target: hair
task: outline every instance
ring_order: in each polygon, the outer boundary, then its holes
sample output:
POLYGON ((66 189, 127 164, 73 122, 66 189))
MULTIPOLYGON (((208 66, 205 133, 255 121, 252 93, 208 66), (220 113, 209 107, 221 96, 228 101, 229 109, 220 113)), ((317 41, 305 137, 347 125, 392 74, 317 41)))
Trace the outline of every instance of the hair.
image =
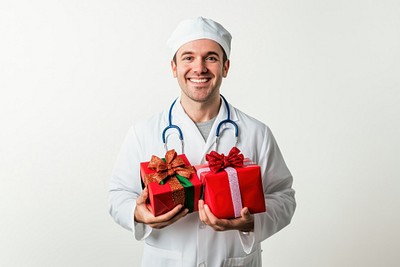
MULTIPOLYGON (((218 44, 221 49, 223 52, 223 63, 224 65, 227 60, 228 60, 227 55, 225 51, 221 45, 219 44, 218 44)), ((176 60, 176 53, 175 53, 173 58, 173 62, 176 64, 177 63, 176 60)))

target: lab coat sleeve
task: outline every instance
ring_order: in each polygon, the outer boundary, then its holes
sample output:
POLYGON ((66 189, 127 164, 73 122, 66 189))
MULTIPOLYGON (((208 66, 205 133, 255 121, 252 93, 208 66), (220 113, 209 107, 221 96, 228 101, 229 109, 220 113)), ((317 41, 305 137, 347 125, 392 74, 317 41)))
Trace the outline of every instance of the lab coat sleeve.
POLYGON ((136 205, 136 200, 142 190, 141 188, 139 162, 140 164, 140 155, 139 157, 140 146, 133 127, 131 127, 124 141, 119 154, 112 173, 109 192, 109 212, 115 221, 124 228, 134 232, 136 240, 144 240, 151 232, 151 227, 134 221, 134 212, 136 205))
POLYGON ((295 192, 292 188, 293 179, 291 173, 287 167, 280 150, 270 129, 267 126, 266 136, 264 140, 265 144, 262 148, 259 161, 262 167, 262 174, 265 200, 266 204, 266 213, 255 214, 255 232, 256 242, 260 242, 271 236, 289 224, 296 208, 295 192))
POLYGON ((292 188, 293 178, 285 163, 279 148, 269 128, 267 126, 265 137, 260 152, 258 162, 261 167, 264 193, 266 208, 266 212, 257 214, 254 214, 254 232, 248 233, 239 232, 240 239, 245 252, 250 253, 254 244, 263 241, 277 232, 289 224, 296 208, 295 196, 295 192, 292 188))

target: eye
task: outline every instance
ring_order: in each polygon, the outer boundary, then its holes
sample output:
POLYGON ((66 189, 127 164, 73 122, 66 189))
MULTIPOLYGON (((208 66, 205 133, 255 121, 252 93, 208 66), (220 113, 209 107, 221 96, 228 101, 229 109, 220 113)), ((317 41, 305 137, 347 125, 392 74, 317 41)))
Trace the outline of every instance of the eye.
POLYGON ((217 60, 219 59, 214 56, 210 56, 206 58, 206 61, 213 62, 219 61, 217 60))
POLYGON ((184 61, 190 61, 194 58, 191 56, 186 56, 181 59, 184 61))

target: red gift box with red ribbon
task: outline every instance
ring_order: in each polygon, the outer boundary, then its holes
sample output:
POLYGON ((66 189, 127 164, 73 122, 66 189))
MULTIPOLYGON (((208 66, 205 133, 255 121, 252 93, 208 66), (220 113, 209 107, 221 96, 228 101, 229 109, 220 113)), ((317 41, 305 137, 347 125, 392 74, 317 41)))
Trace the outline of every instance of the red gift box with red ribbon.
POLYGON ((197 173, 204 185, 204 201, 209 207, 212 213, 217 217, 221 219, 227 219, 239 217, 241 216, 240 212, 243 207, 247 207, 252 214, 266 211, 261 175, 260 167, 244 157, 235 146, 227 156, 213 151, 205 156, 208 164, 199 165, 195 166, 197 173))
POLYGON ((195 171, 184 154, 179 155, 173 150, 169 150, 163 159, 153 155, 149 162, 140 162, 140 172, 143 185, 147 186, 149 191, 148 207, 155 216, 161 215, 171 210, 177 205, 182 204, 192 212, 198 210, 198 200, 200 199, 202 191, 202 185, 195 171))

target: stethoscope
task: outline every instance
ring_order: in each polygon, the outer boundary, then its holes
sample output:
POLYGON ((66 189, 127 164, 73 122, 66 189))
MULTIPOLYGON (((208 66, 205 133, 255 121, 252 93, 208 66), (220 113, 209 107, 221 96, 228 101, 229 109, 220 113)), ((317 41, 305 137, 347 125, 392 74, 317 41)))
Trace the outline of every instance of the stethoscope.
MULTIPOLYGON (((235 146, 237 145, 238 141, 238 133, 239 133, 237 124, 233 121, 230 118, 230 110, 229 105, 226 99, 221 95, 220 95, 223 100, 226 107, 227 113, 227 117, 226 119, 221 121, 217 126, 216 131, 216 136, 215 149, 217 152, 217 148, 220 136, 220 130, 222 126, 222 125, 227 124, 225 123, 231 124, 234 126, 235 134, 235 146)), ((169 113, 168 117, 169 121, 169 125, 163 130, 162 135, 162 139, 165 149, 168 150, 167 145, 167 143, 166 132, 171 129, 175 129, 178 131, 181 144, 182 153, 184 153, 183 150, 184 144, 183 139, 183 135, 182 131, 179 126, 176 125, 172 123, 172 111, 177 99, 175 99, 171 105, 169 109, 169 113)))

